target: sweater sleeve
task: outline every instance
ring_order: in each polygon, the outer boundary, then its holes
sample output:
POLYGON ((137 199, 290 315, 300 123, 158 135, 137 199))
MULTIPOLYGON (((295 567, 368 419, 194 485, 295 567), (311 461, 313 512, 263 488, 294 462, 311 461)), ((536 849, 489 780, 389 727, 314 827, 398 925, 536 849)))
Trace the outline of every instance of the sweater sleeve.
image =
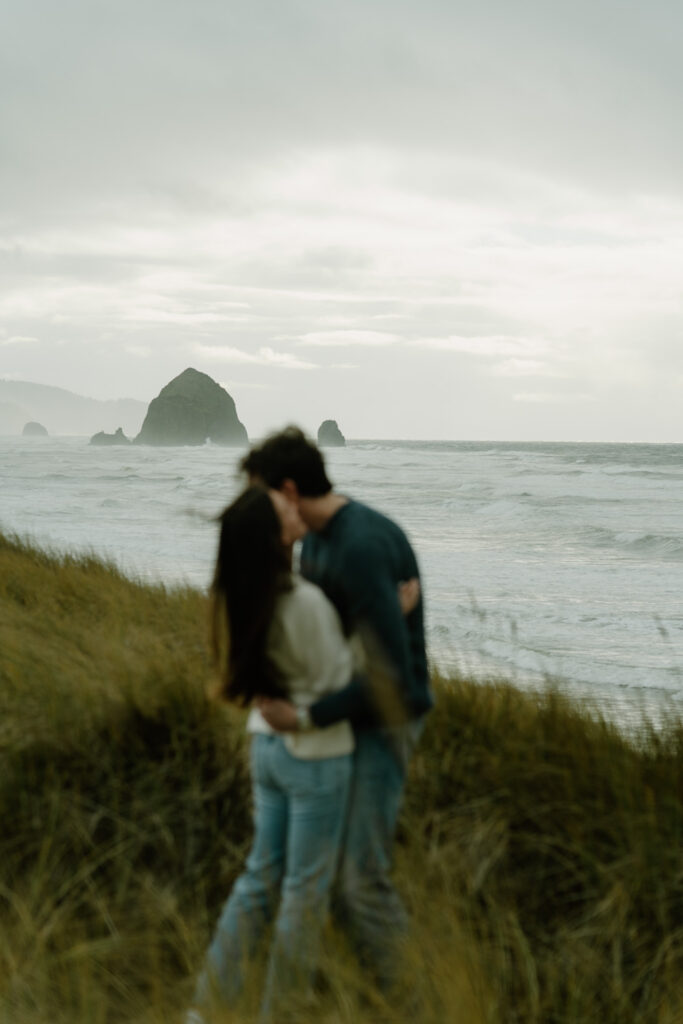
POLYGON ((295 702, 308 705, 319 696, 338 690, 345 685, 351 676, 353 660, 351 651, 343 633, 337 612, 321 591, 310 583, 300 581, 293 591, 282 602, 276 629, 272 631, 269 647, 270 656, 287 677, 290 695, 295 702))
POLYGON ((367 676, 361 674, 354 674, 347 686, 337 692, 328 694, 315 702, 309 709, 312 722, 317 728, 323 728, 348 718, 354 725, 368 726, 381 724, 380 717, 370 695, 367 676))

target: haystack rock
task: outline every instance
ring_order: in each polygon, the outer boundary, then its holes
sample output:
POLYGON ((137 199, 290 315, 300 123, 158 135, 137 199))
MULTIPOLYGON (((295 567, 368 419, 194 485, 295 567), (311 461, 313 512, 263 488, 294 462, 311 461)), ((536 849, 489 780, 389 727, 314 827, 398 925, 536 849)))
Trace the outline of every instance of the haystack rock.
POLYGON ((22 436, 43 437, 49 436, 46 428, 40 423, 33 421, 29 421, 24 426, 22 432, 22 436))
POLYGON ((220 385, 207 375, 189 367, 166 385, 150 404, 140 432, 133 443, 163 446, 202 445, 208 440, 221 445, 247 446, 248 442, 247 431, 238 418, 233 399, 220 385))
POLYGON ((335 420, 325 420, 321 425, 318 431, 318 445, 326 447, 338 447, 345 446, 345 439, 335 420))
POLYGON ((101 431, 92 436, 89 443, 92 445, 102 445, 106 446, 119 445, 127 445, 132 442, 128 439, 120 426, 115 433, 111 434, 101 431))

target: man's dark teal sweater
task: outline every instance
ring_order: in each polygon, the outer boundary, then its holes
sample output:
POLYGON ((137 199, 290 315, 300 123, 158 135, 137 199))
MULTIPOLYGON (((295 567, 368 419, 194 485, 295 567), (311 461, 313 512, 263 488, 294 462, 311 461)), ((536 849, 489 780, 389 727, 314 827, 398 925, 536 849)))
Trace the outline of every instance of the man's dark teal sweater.
MULTIPOLYGON (((398 583, 420 575, 415 555, 403 531, 390 519, 358 502, 348 501, 328 522, 322 530, 308 533, 304 539, 301 558, 301 574, 319 586, 336 607, 347 635, 357 631, 376 643, 405 713, 410 717, 418 717, 432 706, 425 647, 422 597, 409 616, 403 616, 398 597, 398 583)), ((382 720, 368 678, 358 673, 343 690, 322 697, 309 709, 315 726, 323 727, 346 718, 357 727, 377 726, 382 720)))

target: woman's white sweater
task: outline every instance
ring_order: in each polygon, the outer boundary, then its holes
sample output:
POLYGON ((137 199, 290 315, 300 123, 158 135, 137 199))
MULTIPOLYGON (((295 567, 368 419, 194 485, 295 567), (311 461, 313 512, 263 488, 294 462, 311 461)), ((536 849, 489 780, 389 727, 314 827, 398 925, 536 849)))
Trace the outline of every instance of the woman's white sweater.
MULTIPOLYGON (((285 678, 290 698, 298 707, 308 707, 323 695, 343 688, 350 680, 355 665, 351 646, 344 636, 338 613, 319 588, 295 575, 292 590, 282 595, 277 604, 268 639, 268 653, 285 678)), ((354 746, 353 731, 348 721, 341 721, 331 726, 284 734, 284 741, 291 754, 297 758, 314 760, 351 753, 354 746)), ((253 708, 248 716, 247 728, 249 732, 270 734, 274 732, 257 709, 253 708)))

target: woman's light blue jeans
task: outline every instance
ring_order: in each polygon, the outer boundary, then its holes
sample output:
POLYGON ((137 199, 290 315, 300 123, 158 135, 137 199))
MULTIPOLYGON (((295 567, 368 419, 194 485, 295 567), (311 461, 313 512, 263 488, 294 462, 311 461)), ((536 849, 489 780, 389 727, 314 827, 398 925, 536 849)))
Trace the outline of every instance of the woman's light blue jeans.
POLYGON ((292 991, 306 991, 314 971, 331 890, 338 864, 352 771, 352 755, 316 760, 302 760, 291 756, 280 736, 257 734, 252 738, 251 751, 255 835, 245 870, 237 880, 221 914, 197 984, 194 1006, 233 1005, 243 989, 245 966, 251 958, 266 928, 277 912, 263 999, 263 1017, 268 1018, 292 991))

